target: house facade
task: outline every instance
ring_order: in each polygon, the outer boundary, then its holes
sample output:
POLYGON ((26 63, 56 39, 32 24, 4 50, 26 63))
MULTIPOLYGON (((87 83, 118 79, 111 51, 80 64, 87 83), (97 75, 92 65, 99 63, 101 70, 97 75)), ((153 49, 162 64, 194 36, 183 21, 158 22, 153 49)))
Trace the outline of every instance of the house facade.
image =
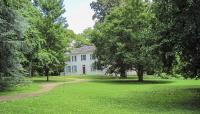
MULTIPOLYGON (((67 61, 65 62, 64 75, 104 75, 106 72, 105 68, 104 70, 99 70, 95 69, 93 63, 94 63, 96 59, 94 58, 93 54, 96 48, 94 47, 96 46, 83 46, 79 48, 74 48, 70 53, 65 54, 69 57, 69 61, 67 61)), ((129 71, 128 70, 127 75, 136 75, 136 72, 134 71, 129 71)))
POLYGON ((85 75, 83 74, 92 75, 101 75, 105 74, 105 70, 96 70, 94 67, 93 63, 95 62, 95 58, 94 58, 93 54, 95 50, 95 46, 83 46, 79 48, 75 48, 70 52, 65 55, 69 57, 69 61, 66 61, 65 64, 64 74, 67 75, 85 75))

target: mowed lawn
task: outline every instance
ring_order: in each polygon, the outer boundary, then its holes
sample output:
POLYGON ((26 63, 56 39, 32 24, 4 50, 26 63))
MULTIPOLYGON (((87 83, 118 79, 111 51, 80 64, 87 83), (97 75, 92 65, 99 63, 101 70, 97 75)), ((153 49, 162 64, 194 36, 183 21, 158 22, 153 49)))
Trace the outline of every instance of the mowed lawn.
MULTIPOLYGON (((147 77, 145 83, 139 83, 134 79, 130 78, 126 80, 101 77, 96 76, 92 77, 86 77, 75 77, 73 78, 90 79, 90 82, 85 82, 70 84, 65 84, 58 87, 52 90, 37 97, 33 97, 29 98, 21 99, 14 101, 0 102, 0 114, 162 114, 200 114, 200 80, 164 80, 147 77)), ((63 80, 67 81, 67 78, 63 78, 63 80)), ((38 81, 34 82, 38 84, 38 81)))
POLYGON ((7 95, 15 95, 19 93, 24 93, 33 92, 39 90, 41 85, 44 84, 49 83, 64 82, 72 81, 74 79, 70 79, 62 76, 51 76, 50 79, 52 79, 48 82, 46 81, 46 77, 37 77, 29 78, 25 84, 19 85, 15 86, 17 87, 11 88, 10 88, 6 91, 0 92, 0 96, 7 95))

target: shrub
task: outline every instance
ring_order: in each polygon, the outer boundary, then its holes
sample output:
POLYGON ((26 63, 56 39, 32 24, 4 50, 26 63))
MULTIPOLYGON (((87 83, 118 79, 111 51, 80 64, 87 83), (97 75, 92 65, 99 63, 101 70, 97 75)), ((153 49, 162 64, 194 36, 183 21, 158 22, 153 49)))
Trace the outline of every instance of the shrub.
POLYGON ((168 73, 159 73, 157 76, 162 79, 170 79, 173 78, 169 75, 166 74, 168 73))

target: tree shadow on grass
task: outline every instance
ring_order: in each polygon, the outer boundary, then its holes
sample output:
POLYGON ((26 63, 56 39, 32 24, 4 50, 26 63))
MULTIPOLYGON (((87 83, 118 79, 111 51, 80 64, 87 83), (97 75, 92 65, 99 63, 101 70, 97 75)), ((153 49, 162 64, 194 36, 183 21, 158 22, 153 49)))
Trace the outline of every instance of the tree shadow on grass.
POLYGON ((174 95, 169 95, 170 91, 162 90, 161 93, 167 93, 165 94, 154 94, 153 92, 147 93, 141 92, 131 94, 125 97, 105 97, 105 96, 101 99, 105 99, 105 101, 112 101, 113 104, 116 104, 116 106, 121 106, 125 109, 135 111, 140 111, 145 113, 144 111, 145 109, 146 113, 149 111, 156 111, 160 110, 160 113, 168 111, 175 112, 173 113, 181 111, 180 113, 185 111, 187 112, 196 113, 200 111, 200 88, 190 88, 188 89, 181 89, 182 92, 181 93, 176 91, 174 91, 174 95), (142 110, 141 108, 135 109, 133 108, 135 107, 142 107, 142 110), (191 92, 191 95, 188 95, 187 92, 191 92), (180 96, 180 94, 183 94, 183 97, 180 96), (187 97, 187 99, 184 98, 187 97))
POLYGON ((166 84, 173 83, 173 81, 161 80, 146 80, 142 82, 140 82, 136 80, 127 80, 123 79, 125 80, 121 79, 117 79, 119 80, 95 80, 91 82, 95 82, 99 83, 114 84, 166 84))
POLYGON ((200 88, 187 88, 189 89, 185 89, 185 91, 190 93, 191 94, 191 98, 183 101, 182 103, 181 101, 179 105, 186 106, 187 109, 195 110, 199 109, 197 110, 200 110, 200 88))

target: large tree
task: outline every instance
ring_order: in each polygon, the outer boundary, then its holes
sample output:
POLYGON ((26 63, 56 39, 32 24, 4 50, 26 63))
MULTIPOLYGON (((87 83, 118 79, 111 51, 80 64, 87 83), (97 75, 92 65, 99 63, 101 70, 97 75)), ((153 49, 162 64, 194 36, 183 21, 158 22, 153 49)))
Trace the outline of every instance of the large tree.
POLYGON ((127 3, 119 7, 112 10, 109 15, 106 16, 104 22, 102 23, 97 24, 94 30, 92 37, 92 41, 95 45, 97 48, 96 53, 95 53, 98 59, 97 65, 99 65, 104 68, 106 68, 108 73, 119 73, 121 77, 125 77, 127 76, 126 72, 129 70, 136 70, 138 75, 139 81, 143 81, 143 75, 145 68, 150 62, 151 61, 148 61, 151 56, 147 53, 148 51, 145 42, 147 38, 148 40, 149 28, 149 24, 148 24, 152 19, 153 16, 149 10, 148 4, 147 3, 140 0, 134 0, 125 2, 127 3))
POLYGON ((199 57, 200 51, 200 34, 199 36, 200 28, 200 22, 198 21, 200 18, 200 1, 196 0, 154 0, 156 17, 157 18, 157 22, 155 31, 157 38, 158 36, 157 40, 160 44, 160 48, 159 48, 163 58, 164 66, 168 69, 167 72, 171 70, 173 62, 175 59, 175 54, 177 54, 181 59, 182 65, 178 67, 182 67, 182 72, 191 77, 198 77, 200 74, 200 55, 199 57))
POLYGON ((38 61, 38 66, 41 66, 41 69, 43 69, 45 77, 46 75, 47 77, 47 81, 50 79, 48 78, 50 70, 53 70, 59 72, 62 68, 64 64, 64 54, 66 50, 68 41, 67 32, 66 25, 67 27, 66 20, 63 16, 62 16, 65 11, 64 9, 63 0, 39 0, 35 2, 35 3, 40 11, 42 17, 40 21, 38 23, 38 28, 41 33, 42 37, 43 38, 45 42, 42 45, 40 50, 38 51, 37 56, 39 63, 38 61))
POLYGON ((13 2, 11 1, 13 0, 1 0, 0 3, 0 90, 5 89, 10 86, 19 83, 22 78, 23 74, 23 69, 20 63, 20 59, 19 56, 21 55, 20 50, 22 49, 23 39, 22 37, 23 27, 21 23, 19 23, 23 21, 19 14, 19 11, 22 6, 23 5, 19 3, 23 1, 13 2))
POLYGON ((36 71, 37 67, 36 63, 37 63, 38 60, 37 55, 38 51, 40 50, 42 46, 45 42, 44 37, 43 39, 42 34, 39 30, 38 23, 41 21, 42 17, 39 10, 37 8, 32 2, 27 2, 26 5, 27 7, 23 8, 25 9, 21 11, 22 16, 26 19, 26 23, 27 27, 26 31, 24 33, 24 37, 25 43, 26 48, 23 53, 24 53, 24 61, 22 61, 23 67, 28 71, 29 75, 29 76, 33 76, 35 71, 36 71))

